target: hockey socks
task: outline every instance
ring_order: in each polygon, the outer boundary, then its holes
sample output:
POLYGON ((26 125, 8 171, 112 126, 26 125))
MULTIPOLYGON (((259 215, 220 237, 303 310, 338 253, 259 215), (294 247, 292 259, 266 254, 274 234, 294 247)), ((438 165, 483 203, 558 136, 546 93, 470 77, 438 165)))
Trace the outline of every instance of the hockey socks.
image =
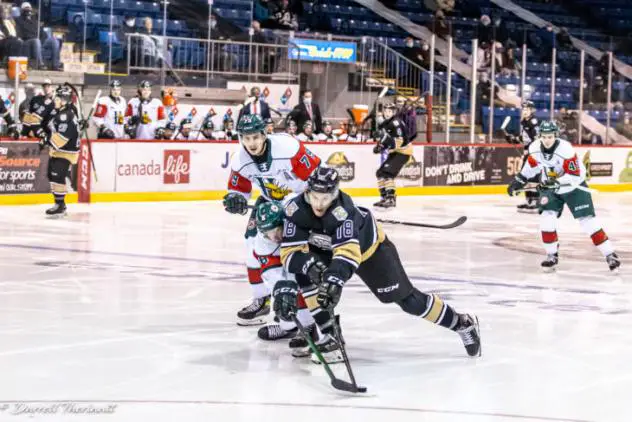
POLYGON ((547 255, 551 255, 557 253, 559 245, 557 231, 556 232, 557 212, 546 210, 542 212, 540 219, 540 226, 542 239, 545 251, 546 251, 547 255))
POLYGON ((593 243, 600 251, 605 258, 614 252, 614 249, 608 237, 604 231, 599 224, 595 217, 585 217, 578 220, 582 229, 586 234, 590 235, 593 243))
POLYGON ((459 320, 459 315, 452 307, 444 302, 439 296, 426 294, 416 289, 414 289, 410 295, 398 302, 399 306, 406 312, 413 315, 420 316, 426 320, 454 331, 456 331, 459 320))
MULTIPOLYGON (((304 302, 309 310, 313 319, 322 333, 327 334, 331 333, 333 329, 333 316, 328 310, 321 308, 317 301, 318 290, 317 286, 312 286, 302 289, 302 295, 304 299, 304 302)), ((299 300, 299 309, 300 307, 300 298, 299 300)))

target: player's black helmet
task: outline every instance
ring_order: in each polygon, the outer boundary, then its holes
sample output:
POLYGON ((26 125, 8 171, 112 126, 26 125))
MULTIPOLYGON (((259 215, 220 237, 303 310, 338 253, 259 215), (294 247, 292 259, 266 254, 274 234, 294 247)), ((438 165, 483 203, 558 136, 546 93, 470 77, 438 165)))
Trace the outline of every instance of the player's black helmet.
POLYGON ((383 110, 390 109, 394 110, 395 112, 397 109, 396 103, 388 102, 383 104, 383 110))
POLYGON ((339 176, 336 170, 330 167, 319 167, 311 174, 308 180, 308 190, 315 192, 337 194, 339 187, 339 176))
POLYGON ((536 108, 534 103, 532 102, 533 101, 527 100, 523 102, 522 107, 524 109, 534 109, 536 108))
POLYGON ((122 85, 120 81, 118 80, 112 80, 109 85, 111 89, 112 88, 121 88, 122 85))
POLYGON ((73 92, 72 91, 69 86, 62 85, 57 88, 55 92, 55 96, 59 98, 61 100, 68 103, 72 101, 73 92))
POLYGON ((147 88, 151 88, 152 86, 151 82, 147 80, 142 80, 138 85, 138 89, 147 88))

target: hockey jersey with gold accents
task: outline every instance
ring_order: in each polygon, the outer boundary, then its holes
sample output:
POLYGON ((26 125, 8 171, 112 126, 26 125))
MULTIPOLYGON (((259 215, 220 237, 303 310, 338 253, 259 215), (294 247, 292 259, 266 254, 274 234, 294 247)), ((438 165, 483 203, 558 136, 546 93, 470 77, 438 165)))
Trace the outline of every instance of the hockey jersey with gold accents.
POLYGON ((549 178, 554 178, 562 185, 573 185, 571 186, 562 186, 557 193, 562 194, 567 193, 575 189, 573 186, 580 185, 586 181, 586 169, 583 163, 579 159, 572 145, 567 141, 558 138, 550 149, 546 150, 539 139, 531 143, 528 150, 527 164, 523 166, 520 174, 527 179, 540 175, 542 182, 549 178))
POLYGON ((282 200, 291 193, 301 193, 306 189, 307 185, 306 181, 311 174, 320 164, 320 159, 294 138, 286 134, 272 134, 267 136, 265 153, 260 157, 253 157, 242 146, 231 160, 231 171, 228 182, 228 191, 237 192, 249 198, 254 188, 260 190, 263 197, 268 200, 282 200))
POLYGON ((309 245, 316 246, 320 249, 332 254, 332 260, 329 269, 335 271, 344 281, 348 280, 362 263, 371 257, 379 245, 385 240, 385 235, 381 227, 369 210, 355 205, 351 197, 344 192, 340 192, 339 196, 332 204, 323 217, 316 217, 303 195, 298 196, 287 203, 284 210, 285 214, 283 241, 281 249, 281 261, 288 272, 295 274, 306 274, 311 261, 314 256, 309 245))

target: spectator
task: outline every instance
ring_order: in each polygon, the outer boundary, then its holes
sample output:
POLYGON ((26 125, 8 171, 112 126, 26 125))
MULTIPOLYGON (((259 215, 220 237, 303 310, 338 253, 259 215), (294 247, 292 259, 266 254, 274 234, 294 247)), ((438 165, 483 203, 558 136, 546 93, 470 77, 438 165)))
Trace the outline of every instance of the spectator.
POLYGON ((304 122, 304 124, 301 132, 297 135, 297 139, 302 142, 311 142, 318 141, 318 136, 314 134, 313 125, 312 121, 308 120, 304 122))
POLYGON ((19 108, 19 117, 20 123, 22 120, 25 113, 28 112, 32 98, 35 96, 35 88, 32 83, 28 83, 25 87, 25 96, 24 100, 20 103, 19 108))
POLYGON ((280 1, 268 4, 271 9, 271 13, 269 19, 264 22, 264 27, 272 29, 298 30, 298 17, 296 7, 291 7, 289 0, 280 0, 280 1))
POLYGON ((407 137, 411 142, 415 139, 417 135, 417 120, 416 111, 411 104, 407 103, 406 98, 402 96, 398 96, 396 99, 396 104, 398 111, 397 115, 401 121, 405 124, 405 132, 407 137))
POLYGON ((416 46, 413 37, 407 37, 405 41, 405 46, 402 53, 405 57, 413 62, 426 69, 430 68, 430 48, 428 44, 424 42, 421 47, 416 46))
POLYGON ((551 24, 547 24, 544 28, 540 29, 537 33, 540 43, 539 47, 543 55, 542 60, 546 62, 550 62, 552 58, 552 50, 555 44, 556 35, 551 24))
POLYGON ((312 103, 312 93, 309 89, 303 93, 302 102, 295 106, 288 116, 288 119, 294 120, 299 128, 303 128, 306 121, 312 121, 315 134, 316 133, 322 133, 322 119, 319 107, 318 105, 312 103))
POLYGON ((508 40, 506 47, 502 53, 502 59, 501 72, 503 76, 508 77, 512 76, 518 77, 520 72, 520 66, 516 58, 515 53, 516 43, 512 40, 508 40))
MULTIPOLYGON (((485 42, 481 44, 477 50, 477 67, 479 72, 487 73, 488 70, 491 66, 491 49, 488 43, 485 42)), ((468 64, 473 65, 473 56, 470 56, 468 60, 468 64)))
POLYGON ((573 45, 572 40, 567 28, 562 27, 560 31, 556 36, 556 46, 558 51, 571 50, 573 49, 573 45))
POLYGON ((478 26, 477 33, 478 31, 478 39, 481 44, 484 42, 490 44, 495 39, 493 25, 490 17, 486 14, 481 16, 478 26))
POLYGON ((241 109, 238 118, 238 122, 242 116, 255 114, 261 116, 261 118, 265 120, 271 118, 269 106, 261 97, 260 88, 256 86, 253 86, 250 91, 250 97, 255 99, 247 105, 241 109))
MULTIPOLYGON (((126 49, 128 44, 128 34, 133 34, 138 32, 136 29, 136 18, 131 15, 126 15, 124 18, 124 23, 118 29, 116 33, 116 38, 126 49)), ((130 41, 132 48, 132 52, 135 52, 138 38, 134 37, 130 37, 130 41)))
POLYGON ((430 23, 431 27, 430 28, 437 36, 441 38, 446 39, 451 32, 450 25, 447 21, 444 13, 442 10, 438 10, 435 14, 433 21, 430 23))
POLYGON ((28 53, 29 59, 35 63, 35 67, 45 70, 42 52, 43 49, 51 50, 51 68, 53 70, 60 70, 60 53, 59 42, 52 34, 52 32, 44 32, 46 38, 43 45, 39 37, 38 30, 38 19, 29 2, 23 2, 21 6, 21 15, 16 21, 19 37, 23 40, 25 49, 28 53))
POLYGON ((254 60, 251 60, 251 66, 256 73, 271 73, 276 67, 277 56, 280 51, 276 48, 269 47, 265 44, 271 44, 273 40, 269 40, 263 31, 260 22, 256 21, 252 21, 252 42, 259 45, 255 45, 256 51, 252 53, 259 58, 259 63, 254 62, 254 60))
POLYGON ((615 128, 617 132, 629 139, 632 139, 632 122, 630 118, 630 114, 626 112, 621 114, 621 120, 616 124, 615 128))
POLYGON ((275 130, 275 125, 273 120, 271 119, 273 118, 269 118, 265 119, 265 128, 266 134, 274 134, 275 130))
POLYGON ((11 15, 10 5, 0 5, 0 17, 1 21, 0 26, 0 58, 3 60, 11 56, 21 56, 23 53, 23 43, 18 34, 16 24, 11 15))
POLYGON ((318 140, 322 142, 337 142, 338 140, 337 136, 333 133, 333 127, 330 121, 323 121, 323 131, 322 133, 318 135, 318 140))
POLYGON ((85 22, 83 13, 76 13, 72 18, 72 20, 69 24, 69 31, 67 37, 68 41, 74 42, 78 44, 82 43, 84 35, 84 31, 86 30, 85 22))

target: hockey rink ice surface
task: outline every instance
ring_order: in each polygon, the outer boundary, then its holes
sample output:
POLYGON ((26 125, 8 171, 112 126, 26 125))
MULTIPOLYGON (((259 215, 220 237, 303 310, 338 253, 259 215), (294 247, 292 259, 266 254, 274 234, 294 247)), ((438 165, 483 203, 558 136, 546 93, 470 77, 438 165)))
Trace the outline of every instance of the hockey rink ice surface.
MULTIPOLYGON (((539 267, 542 256, 537 215, 518 214, 514 208, 520 199, 503 196, 403 197, 387 218, 418 222, 447 223, 464 214, 470 219, 463 227, 444 231, 388 225, 384 229, 397 246, 411 279, 422 291, 438 293, 458 310, 474 313, 480 318, 483 357, 468 359, 458 335, 402 312, 396 305, 383 305, 355 278, 346 286, 339 309, 348 350, 359 383, 369 388, 364 396, 333 391, 322 367, 291 357, 286 340, 270 344, 256 339, 257 328, 242 328, 235 325, 235 312, 250 301, 243 263, 243 235, 247 217, 227 215, 218 202, 70 205, 66 220, 47 220, 42 215, 47 206, 0 207, 0 420, 85 421, 316 421, 374 421, 483 422, 518 421, 632 421, 632 194, 595 194, 598 216, 623 261, 620 275, 611 275, 604 260, 566 210, 560 221, 560 266, 555 274, 543 274, 539 267), (91 407, 108 412, 96 417, 72 413, 71 408, 91 407)), ((335 373, 346 378, 344 365, 336 365, 335 373)), ((357 202, 367 204, 374 201, 364 197, 357 202)))

